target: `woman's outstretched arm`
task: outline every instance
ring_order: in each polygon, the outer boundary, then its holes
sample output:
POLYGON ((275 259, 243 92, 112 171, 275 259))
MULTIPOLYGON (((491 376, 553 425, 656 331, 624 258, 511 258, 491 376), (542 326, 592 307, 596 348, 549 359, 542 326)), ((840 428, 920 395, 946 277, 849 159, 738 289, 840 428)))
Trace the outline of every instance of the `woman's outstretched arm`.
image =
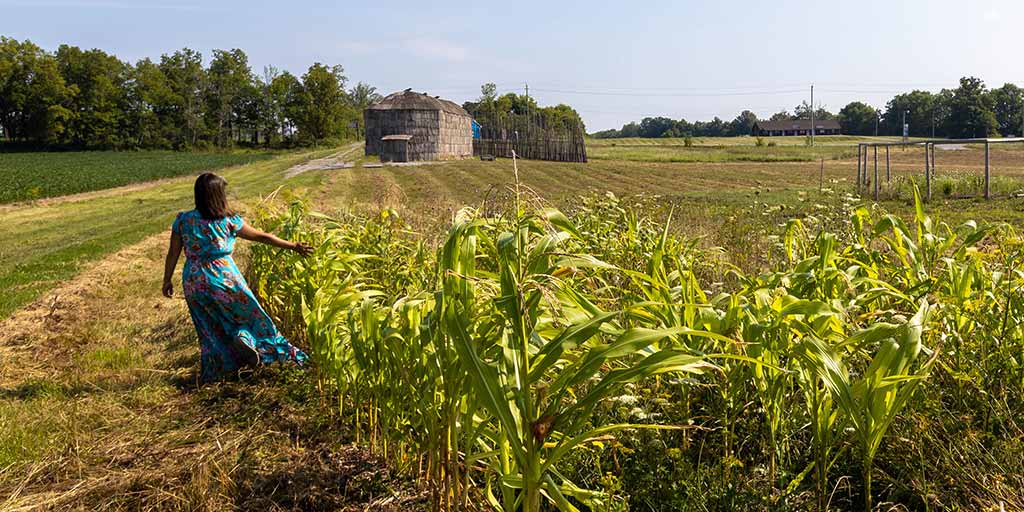
POLYGON ((173 294, 173 290, 172 277, 183 247, 181 236, 177 232, 172 230, 172 231, 165 263, 162 291, 164 296, 170 298, 173 294))
POLYGON ((307 256, 312 253, 312 248, 306 244, 287 241, 280 238, 272 234, 253 228, 246 223, 238 232, 237 236, 250 241, 267 244, 284 249, 292 250, 303 256, 307 256))

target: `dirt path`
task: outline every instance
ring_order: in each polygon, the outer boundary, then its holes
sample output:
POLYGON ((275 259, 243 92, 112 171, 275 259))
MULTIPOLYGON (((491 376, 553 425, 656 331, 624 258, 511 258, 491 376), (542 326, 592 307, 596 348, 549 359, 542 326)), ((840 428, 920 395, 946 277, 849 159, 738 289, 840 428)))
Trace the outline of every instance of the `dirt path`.
POLYGON ((158 234, 91 265, 87 270, 0 323, 0 504, 1 511, 56 510, 415 510, 419 494, 366 453, 345 443, 343 423, 317 393, 312 372, 283 367, 263 369, 238 381, 197 388, 198 347, 183 299, 159 296, 165 238, 158 234))
POLYGON ((338 152, 323 158, 316 159, 308 161, 290 168, 285 172, 284 178, 290 178, 309 171, 341 169, 354 167, 354 157, 357 153, 357 150, 362 147, 363 143, 352 143, 338 152))

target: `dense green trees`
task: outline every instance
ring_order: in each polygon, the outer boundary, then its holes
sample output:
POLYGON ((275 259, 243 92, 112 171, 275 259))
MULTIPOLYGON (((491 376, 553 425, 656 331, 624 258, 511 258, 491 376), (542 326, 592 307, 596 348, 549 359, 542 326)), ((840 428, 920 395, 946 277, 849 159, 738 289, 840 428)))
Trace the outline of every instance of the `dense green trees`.
POLYGON ((999 88, 993 89, 990 93, 993 111, 998 125, 998 131, 1005 136, 1013 134, 1019 136, 1024 134, 1024 113, 1021 108, 1024 104, 1024 90, 1014 84, 1008 83, 999 88))
POLYGON ((66 102, 73 93, 59 72, 56 59, 31 42, 22 42, 0 36, 0 124, 6 137, 52 142, 63 136, 72 113, 68 108, 66 102))
POLYGON ((315 63, 301 78, 268 66, 260 77, 253 73, 244 50, 214 50, 207 66, 199 52, 186 48, 162 56, 157 62, 144 58, 133 65, 99 49, 86 50, 63 44, 52 54, 30 42, 0 36, 0 140, 36 146, 63 146, 85 148, 181 148, 215 146, 300 144, 358 135, 363 108, 380 98, 373 87, 361 83, 348 92, 343 67, 315 63))
POLYGON ((995 103, 981 80, 973 77, 960 79, 960 87, 955 90, 949 104, 949 110, 943 122, 947 136, 959 138, 998 136, 998 125, 993 108, 995 103))
POLYGON ((476 101, 466 102, 461 106, 483 125, 498 125, 513 118, 529 119, 532 124, 545 126, 554 128, 559 126, 571 129, 584 129, 583 120, 576 110, 569 105, 561 104, 553 106, 542 107, 537 104, 534 98, 514 93, 508 93, 498 96, 496 84, 487 83, 481 86, 481 95, 476 101))
POLYGON ((862 102, 856 101, 850 103, 841 109, 838 116, 843 134, 858 135, 871 135, 875 134, 878 127, 878 120, 880 113, 874 108, 862 102))
MULTIPOLYGON (((815 119, 838 119, 842 127, 842 133, 853 135, 901 135, 904 118, 909 127, 909 135, 913 137, 948 137, 961 138, 1018 135, 1024 134, 1024 89, 1009 83, 990 91, 981 80, 973 77, 964 77, 956 89, 944 89, 936 93, 918 90, 895 95, 881 111, 861 101, 853 101, 834 114, 819 106, 815 111, 815 119)), ((618 130, 612 129, 590 134, 597 138, 638 137, 721 136, 749 135, 758 117, 745 109, 733 122, 723 123, 717 118, 709 122, 691 122, 660 117, 645 118, 638 123, 628 123, 618 130)), ((793 113, 784 110, 769 116, 768 121, 781 121, 793 119, 809 119, 811 106, 805 101, 793 108, 793 113)))

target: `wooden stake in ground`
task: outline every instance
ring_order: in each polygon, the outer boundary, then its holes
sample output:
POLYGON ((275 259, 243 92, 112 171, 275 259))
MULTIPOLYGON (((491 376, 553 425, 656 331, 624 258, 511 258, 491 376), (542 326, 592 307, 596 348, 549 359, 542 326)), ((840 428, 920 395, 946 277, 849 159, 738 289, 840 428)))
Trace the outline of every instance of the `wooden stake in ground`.
POLYGON ((986 141, 984 146, 985 152, 984 165, 985 163, 984 184, 984 195, 985 199, 990 199, 990 144, 986 141))
POLYGON ((929 154, 928 143, 925 143, 925 170, 926 192, 926 202, 931 200, 931 175, 929 154))
POLYGON ((819 193, 821 193, 823 189, 823 182, 824 164, 824 160, 822 157, 821 161, 819 175, 819 193))

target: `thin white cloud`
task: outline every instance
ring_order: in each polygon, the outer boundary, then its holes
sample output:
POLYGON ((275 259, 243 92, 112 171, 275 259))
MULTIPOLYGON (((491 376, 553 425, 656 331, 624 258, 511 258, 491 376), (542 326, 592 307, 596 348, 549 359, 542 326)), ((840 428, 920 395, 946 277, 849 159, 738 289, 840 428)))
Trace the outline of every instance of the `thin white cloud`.
POLYGON ((404 42, 404 48, 414 55, 424 58, 442 60, 458 63, 466 61, 470 54, 469 49, 460 45, 445 40, 426 37, 421 37, 417 38, 409 39, 404 42))
POLYGON ((147 2, 123 2, 104 0, 97 1, 83 0, 36 0, 32 1, 12 0, 0 0, 0 7, 5 7, 70 8, 122 9, 127 10, 166 10, 189 11, 208 11, 217 9, 206 5, 182 3, 165 1, 147 2))

